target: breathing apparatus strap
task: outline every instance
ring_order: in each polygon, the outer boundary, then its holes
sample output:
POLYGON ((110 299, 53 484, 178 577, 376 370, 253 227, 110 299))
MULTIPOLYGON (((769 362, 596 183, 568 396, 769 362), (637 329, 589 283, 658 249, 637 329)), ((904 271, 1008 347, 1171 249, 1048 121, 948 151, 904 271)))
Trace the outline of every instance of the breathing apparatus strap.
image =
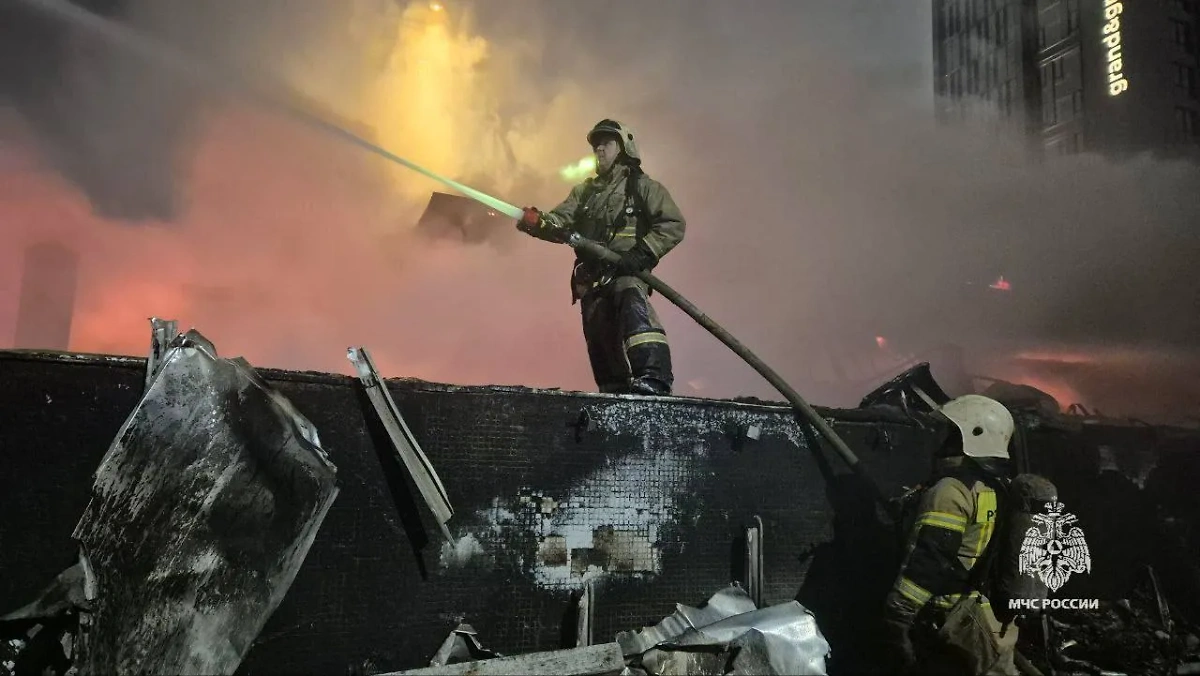
POLYGON ((625 188, 625 205, 633 204, 636 222, 637 239, 639 243, 647 233, 648 227, 648 209, 644 199, 639 189, 640 185, 640 179, 645 175, 637 161, 629 161, 627 165, 628 169, 625 188))

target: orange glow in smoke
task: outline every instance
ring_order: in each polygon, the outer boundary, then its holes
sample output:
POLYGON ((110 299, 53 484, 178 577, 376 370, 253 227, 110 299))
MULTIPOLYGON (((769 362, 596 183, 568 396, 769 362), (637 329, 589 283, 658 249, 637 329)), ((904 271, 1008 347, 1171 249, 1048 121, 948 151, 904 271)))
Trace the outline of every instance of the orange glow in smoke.
MULTIPOLYGON (((465 301, 478 297, 476 277, 491 272, 463 269, 477 264, 462 249, 444 251, 404 234, 381 239, 379 222, 413 224, 424 205, 397 204, 377 163, 352 148, 344 148, 270 115, 232 108, 214 117, 196 152, 189 175, 187 204, 177 223, 136 224, 107 221, 94 215, 81 192, 52 173, 8 172, 0 182, 0 215, 10 244, 0 251, 0 269, 17 288, 24 249, 35 241, 58 240, 80 252, 79 282, 70 345, 72 351, 142 356, 148 351, 150 316, 180 320, 180 330, 195 327, 215 342, 222 356, 245 356, 252 364, 351 373, 344 349, 354 345, 367 345, 386 375, 478 384, 490 369, 514 373, 527 370, 530 377, 505 376, 501 382, 555 385, 556 365, 540 357, 549 346, 533 339, 510 353, 509 365, 493 366, 462 358, 461 353, 485 339, 486 333, 443 335, 437 313, 480 313, 465 301), (444 309, 429 302, 442 293, 462 304, 444 309)), ((569 311, 535 320, 501 302, 493 302, 498 316, 474 319, 480 326, 499 325, 504 312, 540 329, 546 342, 578 333, 569 311)), ((516 274, 510 281, 533 313, 538 305, 516 274)), ((528 271, 562 262, 544 255, 528 271)), ((8 347, 12 333, 0 336, 0 347, 8 347)), ((9 317, 15 310, 15 297, 9 297, 9 317)))
MULTIPOLYGON (((546 279, 560 279, 564 262, 541 247, 512 245, 502 261, 494 248, 431 244, 410 233, 433 187, 425 179, 265 112, 230 106, 209 115, 180 175, 186 200, 175 223, 121 223, 96 217, 82 192, 52 172, 6 168, 0 179, 0 217, 8 242, 0 251, 0 284, 18 288, 24 248, 37 241, 58 240, 80 253, 79 287, 69 348, 74 351, 143 356, 149 348, 149 318, 178 319, 182 331, 194 326, 214 342, 223 356, 245 356, 253 365, 352 373, 345 349, 366 345, 385 376, 405 376, 468 384, 502 383, 587 389, 593 387, 575 313, 544 311, 562 298, 546 279), (578 351, 574 358, 546 359, 565 348, 578 351)), ((393 31, 382 36, 388 67, 356 97, 338 98, 328 82, 290 78, 289 83, 319 103, 339 102, 333 113, 374 128, 375 139, 390 150, 453 178, 501 177, 490 186, 504 195, 503 179, 516 173, 497 145, 492 99, 507 81, 481 81, 478 67, 489 47, 439 4, 409 3, 393 31)), ((10 347, 17 294, 0 298, 0 348, 10 347)), ((523 167, 556 167, 535 143, 522 158, 523 167)), ((552 168, 542 179, 558 191, 552 168)))
POLYGON ((1068 384, 1058 379, 1033 374, 1027 372, 1013 381, 1033 387, 1047 393, 1057 401, 1062 411, 1072 404, 1077 403, 1084 403, 1080 394, 1068 384))
POLYGON ((9 263, 20 269, 19 253, 34 240, 58 239, 81 253, 80 281, 70 347, 77 351, 142 355, 148 347, 148 317, 176 318, 207 333, 225 335, 232 351, 253 353, 288 340, 270 325, 285 313, 313 331, 329 331, 347 303, 340 296, 347 281, 380 279, 380 257, 368 237, 354 234, 355 225, 378 218, 371 210, 380 200, 365 190, 355 191, 324 175, 329 169, 350 176, 357 169, 369 186, 371 176, 349 156, 336 154, 310 134, 256 113, 230 110, 215 119, 196 156, 190 173, 189 202, 178 223, 138 224, 111 222, 94 216, 80 192, 52 174, 7 175, 0 183, 0 219, 16 230, 9 263), (305 158, 319 155, 326 161, 311 164, 305 158))
POLYGON ((888 349, 888 342, 886 338, 882 336, 876 336, 875 341, 879 349, 888 349))
POLYGON ((1014 360, 1033 362, 1046 362, 1064 364, 1094 364, 1101 360, 1096 354, 1092 353, 1064 351, 1057 351, 1039 350, 1037 351, 1023 351, 1014 356, 1014 360))
POLYGON ((1024 368, 1017 364, 1007 364, 990 368, 989 375, 1012 383, 1027 385, 1052 396, 1063 410, 1075 403, 1085 403, 1081 394, 1063 380, 1050 375, 1040 373, 1032 369, 1024 368))
MULTIPOLYGON (((397 154, 444 176, 462 176, 493 172, 502 161, 504 151, 496 121, 489 115, 491 107, 487 105, 489 83, 481 76, 480 65, 491 55, 488 42, 462 28, 463 16, 451 16, 439 2, 429 4, 411 3, 403 11, 391 41, 385 69, 376 80, 358 115, 374 128, 376 141, 397 154)), ((391 167, 397 188, 411 199, 427 198, 430 191, 445 188, 428 179, 418 177, 405 167, 391 167)))
POLYGON ((989 288, 1005 291, 1011 291, 1011 285, 1009 281, 1005 279, 1002 274, 996 281, 989 285, 989 288))

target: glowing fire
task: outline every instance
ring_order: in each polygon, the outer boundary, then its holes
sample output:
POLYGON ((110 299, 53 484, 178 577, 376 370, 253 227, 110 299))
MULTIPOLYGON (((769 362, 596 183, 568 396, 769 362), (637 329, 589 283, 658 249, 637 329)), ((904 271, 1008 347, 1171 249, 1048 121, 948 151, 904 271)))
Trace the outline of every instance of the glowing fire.
MULTIPOLYGON (((489 43, 465 30, 465 18, 443 10, 443 5, 413 3, 405 8, 396 27, 386 65, 376 78, 359 114, 375 128, 375 140, 391 151, 445 176, 495 175, 507 162, 497 121, 490 115, 490 83, 480 75, 480 67, 489 56, 489 43)), ((427 197, 429 192, 441 187, 426 179, 415 179, 409 170, 396 166, 393 170, 398 187, 410 198, 427 197)))
MULTIPOLYGON (((148 317, 181 319, 181 329, 195 326, 216 342, 223 355, 242 355, 257 365, 350 372, 345 347, 365 344, 387 375, 404 375, 453 382, 501 382, 585 388, 592 385, 575 315, 538 310, 560 298, 538 275, 561 271, 562 260, 530 249, 530 259, 498 271, 491 251, 444 250, 410 239, 403 229, 414 224, 431 191, 427 180, 261 112, 231 106, 208 116, 186 174, 187 206, 176 223, 148 225, 109 222, 95 216, 81 192, 54 174, 9 170, 0 183, 0 215, 10 244, 0 250, 0 281, 17 288, 25 247, 36 241, 57 238, 81 253, 80 282, 70 346, 75 351, 143 355, 148 347, 148 317), (486 308, 468 307, 502 275, 511 294, 489 299, 486 308), (544 358, 557 345, 578 345, 579 359, 554 361, 544 358), (508 357, 502 361, 473 354, 483 340, 508 357)), ((500 154, 492 97, 505 83, 479 83, 478 67, 489 47, 441 4, 409 3, 384 45, 385 65, 360 95, 338 99, 333 112, 373 127, 375 141, 437 172, 457 177, 511 175, 512 161, 500 154)), ((314 75, 301 92, 328 105, 336 91, 314 75)), ((8 294, 0 318, 15 316, 16 294, 8 294)), ((544 163, 543 182, 555 186, 554 161, 544 163)), ((368 39, 363 51, 381 49, 368 39)))
POLYGON ((1066 351, 1054 351, 1042 350, 1040 351, 1024 351, 1015 355, 1014 359, 1021 361, 1038 362, 1048 362, 1064 364, 1093 364, 1100 360, 1097 355, 1093 353, 1066 351))
POLYGON ((1009 281, 1005 279, 1002 274, 996 281, 989 285, 989 289, 990 288, 998 290, 1007 291, 1011 290, 1011 285, 1009 281))
POLYGON ((1025 369, 1019 369, 1006 375, 1005 379, 1011 382, 1024 384, 1035 388, 1052 396, 1063 410, 1075 403, 1084 403, 1081 394, 1063 380, 1035 373, 1025 369))

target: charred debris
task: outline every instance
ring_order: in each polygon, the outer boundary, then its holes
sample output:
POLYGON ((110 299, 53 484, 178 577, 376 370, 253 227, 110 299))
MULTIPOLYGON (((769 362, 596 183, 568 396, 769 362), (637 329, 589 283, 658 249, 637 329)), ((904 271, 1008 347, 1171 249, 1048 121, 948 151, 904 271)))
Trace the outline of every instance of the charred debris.
MULTIPOLYGON (((145 672, 191 674, 237 674, 291 587, 340 490, 336 467, 316 427, 244 359, 219 357, 214 346, 194 329, 180 334, 174 321, 152 320, 152 341, 141 395, 92 474, 91 495, 70 537, 77 548, 74 564, 61 572, 39 571, 47 585, 23 592, 30 602, 0 618, 0 676, 145 672)), ((1028 674, 1200 674, 1200 535, 1196 532, 1200 501, 1193 487, 1195 461, 1155 453, 1169 437, 1199 451, 1200 433, 1048 413, 1043 398, 1017 387, 1009 404, 1020 421, 1016 457, 1026 470, 1048 473, 1072 495, 1089 494, 1120 517, 1087 523, 1100 568, 1122 573, 1093 587, 1099 602, 1092 609, 1048 609, 1031 615, 1022 627, 1019 666, 1028 674), (1088 434, 1149 440, 1149 452, 1131 455, 1101 443, 1094 454, 1077 441, 1088 434), (1076 445, 1057 455, 1040 452, 1049 443, 1076 445), (1101 555, 1120 550, 1127 560, 1116 566, 1101 555)), ((381 661, 367 655, 342 656, 351 674, 802 674, 887 673, 886 665, 869 666, 870 656, 842 657, 869 645, 850 638, 873 633, 861 624, 872 612, 830 612, 836 604, 772 598, 764 590, 774 569, 764 564, 771 541, 757 515, 739 534, 727 583, 697 608, 677 602, 675 611, 657 624, 601 636, 596 622, 606 603, 604 584, 584 575, 563 616, 560 645, 503 656, 448 604, 440 631, 448 633, 442 643, 410 647, 404 660, 381 661)), ((452 498, 365 349, 353 347, 347 355, 355 368, 365 414, 376 423, 395 467, 403 469, 425 514, 451 544, 452 498)), ((867 395, 859 409, 927 426, 928 398, 945 396, 923 363, 867 395)), ((866 523, 862 505, 830 498, 834 528, 886 531, 887 523, 866 523)), ((865 537, 843 537, 844 556, 863 558, 865 537)), ((763 430, 751 423, 735 433, 737 445, 754 444, 763 430)), ((584 408, 574 434, 595 434, 597 422, 584 408)), ((883 579, 894 569, 890 557, 869 561, 883 579)), ((610 569, 621 569, 614 550, 605 555, 610 569)), ((19 525, 20 515, 5 512, 4 521, 19 525)))

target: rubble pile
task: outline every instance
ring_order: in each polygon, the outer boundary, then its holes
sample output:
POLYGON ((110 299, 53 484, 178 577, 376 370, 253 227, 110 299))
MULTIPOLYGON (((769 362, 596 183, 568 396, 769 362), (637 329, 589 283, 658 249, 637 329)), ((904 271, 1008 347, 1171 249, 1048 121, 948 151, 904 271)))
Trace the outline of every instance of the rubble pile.
POLYGON ((1152 578, 1148 577, 1131 591, 1129 598, 1110 602, 1101 601, 1098 609, 1078 610, 1057 610, 1046 614, 1042 631, 1024 632, 1021 648, 1044 673, 1065 676, 1069 674, 1163 676, 1182 674, 1200 674, 1200 634, 1195 626, 1172 620, 1168 602, 1158 594, 1152 578))
POLYGON ((0 622, 0 676, 20 676, 26 674, 36 674, 40 676, 64 676, 77 672, 73 667, 76 643, 79 629, 78 615, 65 613, 56 617, 33 620, 0 622))
MULTIPOLYGON (((89 501, 71 535, 78 549, 71 564, 25 606, 0 618, 0 676, 143 672, 229 675, 237 672, 290 587, 338 493, 337 468, 323 448, 314 425, 243 360, 218 357, 215 347, 196 331, 178 333, 175 323, 153 320, 152 346, 142 393, 91 478, 89 501)), ((630 676, 785 674, 827 676, 834 653, 826 636, 833 637, 843 671, 859 656, 869 666, 880 657, 852 634, 867 635, 870 611, 850 616, 855 590, 836 586, 825 598, 764 604, 763 518, 743 532, 745 590, 738 582, 720 589, 698 608, 681 604, 660 623, 592 641, 597 604, 613 616, 589 579, 575 603, 575 640, 563 637, 565 649, 504 655, 486 648, 456 609, 455 627, 438 650, 427 642, 441 636, 440 619, 422 626, 430 635, 410 639, 403 659, 376 659, 392 639, 364 641, 368 649, 329 650, 327 655, 372 656, 349 667, 351 675, 366 676, 427 661, 428 666, 390 674, 555 674, 630 676)), ((1161 568, 1173 599, 1167 598, 1149 566, 1125 598, 1083 610, 1056 610, 1023 619, 1018 667, 1027 675, 1200 675, 1196 569, 1190 519, 1159 511, 1152 527, 1108 575, 1117 582, 1105 588, 1111 599, 1147 561, 1161 568)), ((447 492, 365 349, 353 348, 347 353, 396 467, 403 469, 449 544, 454 546, 447 523, 455 515, 447 492)), ((829 472, 829 494, 838 528, 854 530, 827 579, 847 580, 871 592, 873 571, 893 564, 884 547, 865 549, 865 533, 888 521, 843 495, 869 495, 859 474, 842 481, 829 472)), ((939 394, 924 364, 879 391, 879 403, 904 419, 921 418, 918 402, 901 385, 939 394)), ((1167 491, 1151 481, 1134 498, 1109 490, 1093 491, 1104 500, 1135 508, 1149 495, 1189 516, 1192 502, 1165 499, 1167 491)), ((1122 530, 1100 510, 1094 517, 1110 541, 1126 545, 1134 528, 1122 530)), ((569 537, 559 534, 543 542, 542 559, 563 562, 569 537)), ((535 492, 521 500, 545 514, 567 507, 567 502, 535 492)), ((620 530, 587 522, 596 550, 606 552, 620 530)), ((1125 476, 1108 470, 1093 486, 1128 485, 1125 476)), ((757 440, 761 429, 751 424, 738 433, 757 440)), ((544 636, 515 651, 539 649, 547 642, 544 636)), ((590 430, 596 425, 583 410, 579 425, 590 430)), ((649 595, 635 597, 638 605, 659 602, 649 595)), ((816 579, 814 565, 805 572, 805 585, 816 579)), ((1188 475, 1186 468, 1158 474, 1188 475)))
POLYGON ((619 633, 615 641, 591 646, 587 628, 582 629, 577 648, 505 657, 483 648, 470 625, 462 624, 452 631, 427 667, 381 676, 415 676, 427 674, 539 674, 563 676, 731 676, 754 675, 825 676, 830 647, 811 612, 794 600, 761 608, 740 585, 734 584, 718 591, 700 608, 677 604, 677 611, 653 627, 619 633))

